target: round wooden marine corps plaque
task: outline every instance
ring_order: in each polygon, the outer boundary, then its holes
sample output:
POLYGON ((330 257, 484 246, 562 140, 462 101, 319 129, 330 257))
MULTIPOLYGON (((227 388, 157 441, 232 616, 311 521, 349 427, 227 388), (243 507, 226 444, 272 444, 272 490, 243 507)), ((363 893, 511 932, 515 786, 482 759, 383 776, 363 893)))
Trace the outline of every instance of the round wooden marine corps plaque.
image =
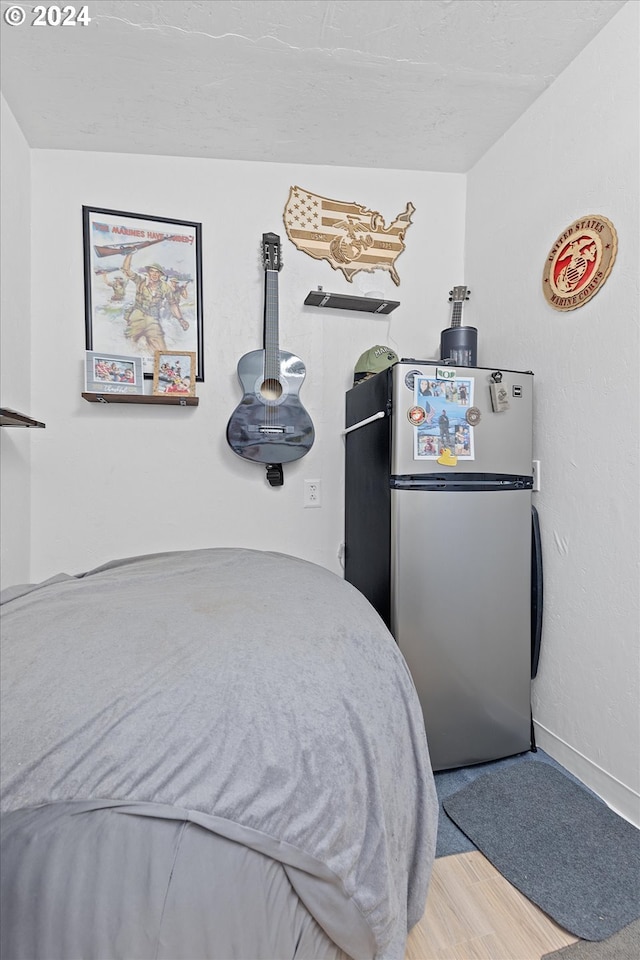
POLYGON ((607 219, 599 215, 589 215, 577 220, 561 233, 548 254, 543 273, 543 288, 545 299, 556 310, 568 312, 584 305, 602 288, 610 273, 617 254, 617 235, 613 224, 607 219))

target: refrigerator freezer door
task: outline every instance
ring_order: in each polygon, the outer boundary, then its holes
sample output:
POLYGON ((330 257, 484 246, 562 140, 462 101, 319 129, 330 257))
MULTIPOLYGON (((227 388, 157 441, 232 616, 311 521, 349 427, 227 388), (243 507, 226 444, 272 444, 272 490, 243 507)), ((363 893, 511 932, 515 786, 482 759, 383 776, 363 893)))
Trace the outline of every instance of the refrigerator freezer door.
POLYGON ((413 676, 423 710, 431 758, 435 771, 512 756, 530 749, 530 678, 531 656, 530 602, 531 580, 531 496, 527 491, 467 492, 392 490, 392 569, 391 628, 413 676))
POLYGON ((532 408, 533 374, 495 369, 502 375, 501 386, 506 394, 508 407, 495 413, 491 401, 492 369, 461 367, 443 369, 455 373, 455 381, 439 380, 437 374, 439 367, 433 362, 410 361, 397 363, 393 368, 393 430, 391 475, 400 475, 450 472, 483 473, 531 476, 532 471, 532 408), (440 441, 438 419, 443 407, 448 411, 451 445, 454 455, 456 426, 470 428, 472 436, 472 456, 458 456, 455 465, 442 465, 435 459, 415 456, 416 437, 431 433, 439 455, 440 441), (409 418, 409 413, 413 407, 427 404, 434 410, 430 423, 425 420, 417 424, 409 418), (432 381, 428 391, 436 390, 440 395, 420 395, 419 386, 421 380, 432 381), (451 400, 447 400, 446 389, 453 383, 458 384, 451 400), (470 408, 475 408, 470 418, 480 417, 475 426, 469 423, 467 415, 470 408), (464 384, 464 390, 457 389, 464 384))

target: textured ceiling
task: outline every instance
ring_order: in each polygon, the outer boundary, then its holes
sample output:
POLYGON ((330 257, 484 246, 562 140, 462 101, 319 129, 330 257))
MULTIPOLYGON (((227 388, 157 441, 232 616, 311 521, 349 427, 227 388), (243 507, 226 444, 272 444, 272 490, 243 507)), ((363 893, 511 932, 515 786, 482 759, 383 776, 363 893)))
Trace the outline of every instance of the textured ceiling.
POLYGON ((383 0, 139 0, 88 0, 88 26, 30 26, 32 4, 23 4, 28 19, 20 26, 8 26, 3 15, 11 4, 2 0, 2 90, 31 147, 440 171, 466 172, 573 60, 626 2, 622 0, 383 0))

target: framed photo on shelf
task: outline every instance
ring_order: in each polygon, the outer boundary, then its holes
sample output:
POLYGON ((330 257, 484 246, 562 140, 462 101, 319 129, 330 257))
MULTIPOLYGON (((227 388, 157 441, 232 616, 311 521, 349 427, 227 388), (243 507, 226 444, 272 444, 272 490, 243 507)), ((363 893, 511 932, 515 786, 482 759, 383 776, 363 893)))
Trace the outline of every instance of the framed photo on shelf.
POLYGON ((131 394, 143 394, 143 382, 142 361, 140 357, 109 354, 98 352, 87 351, 86 358, 85 378, 86 392, 90 393, 131 394))
POLYGON ((154 371, 154 356, 158 350, 168 354, 188 352, 195 355, 193 383, 204 380, 203 354, 201 224, 192 222, 83 206, 83 225, 86 349, 140 357, 144 378, 152 379, 154 371))
POLYGON ((154 360, 153 391, 153 396, 172 396, 176 395, 195 396, 195 384, 196 356, 195 352, 179 351, 164 352, 156 351, 154 360))

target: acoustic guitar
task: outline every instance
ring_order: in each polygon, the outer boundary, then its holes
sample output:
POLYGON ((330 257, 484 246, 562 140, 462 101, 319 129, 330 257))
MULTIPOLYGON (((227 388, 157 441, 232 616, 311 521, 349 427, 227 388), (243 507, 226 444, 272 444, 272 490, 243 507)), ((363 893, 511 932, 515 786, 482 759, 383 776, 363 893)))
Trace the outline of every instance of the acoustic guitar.
POLYGON ((301 358, 279 349, 278 275, 282 267, 279 236, 273 233, 264 233, 262 239, 262 258, 265 275, 264 320, 264 349, 247 353, 238 361, 237 372, 244 394, 227 425, 227 440, 234 452, 245 459, 267 464, 267 478, 272 485, 282 485, 282 464, 301 458, 311 449, 315 436, 313 424, 299 397, 299 392, 307 371, 301 358))

